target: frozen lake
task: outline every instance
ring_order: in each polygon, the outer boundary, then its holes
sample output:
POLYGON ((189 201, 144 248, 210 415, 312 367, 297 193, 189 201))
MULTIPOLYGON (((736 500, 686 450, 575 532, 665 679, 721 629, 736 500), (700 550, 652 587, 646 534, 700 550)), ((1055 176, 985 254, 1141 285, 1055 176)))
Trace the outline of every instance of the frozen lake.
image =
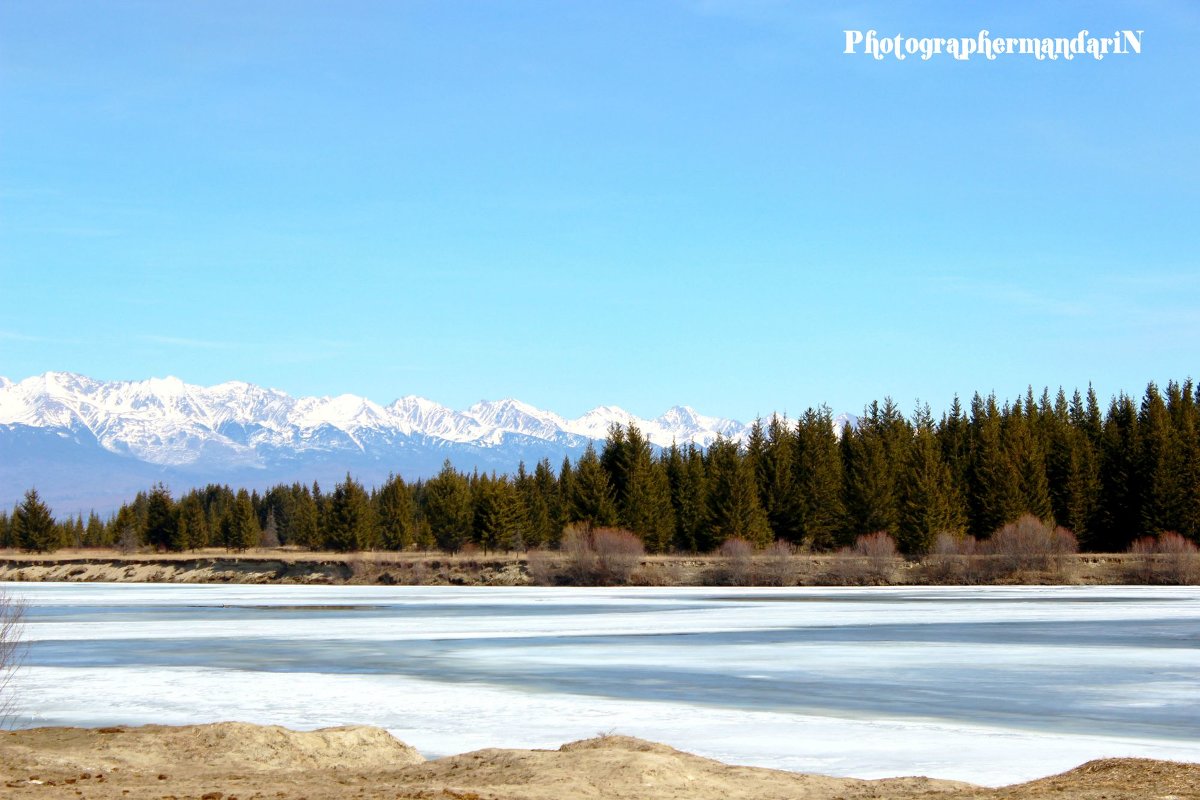
POLYGON ((232 719, 305 728, 354 723, 379 725, 433 757, 489 746, 548 747, 610 731, 647 738, 730 762, 861 777, 920 774, 998 785, 1058 772, 1095 757, 1138 756, 1200 761, 1200 588, 1046 587, 815 589, 630 589, 236 586, 137 584, 0 584, 27 604, 24 634, 29 646, 17 681, 16 726, 211 722, 232 719))

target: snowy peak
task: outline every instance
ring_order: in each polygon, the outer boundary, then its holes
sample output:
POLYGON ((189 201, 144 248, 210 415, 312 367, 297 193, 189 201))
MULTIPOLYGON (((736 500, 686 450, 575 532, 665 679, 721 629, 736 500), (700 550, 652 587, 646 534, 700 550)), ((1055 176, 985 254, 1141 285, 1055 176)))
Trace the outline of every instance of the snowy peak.
MULTIPOLYGON (((16 425, 92 434, 104 449, 154 464, 178 466, 199 463, 258 468, 272 458, 300 458, 306 453, 356 452, 387 460, 407 441, 433 447, 461 445, 495 450, 498 458, 510 446, 525 455, 529 447, 574 448, 606 438, 613 425, 636 425, 650 442, 661 447, 692 442, 705 448, 720 436, 744 442, 749 426, 734 420, 706 416, 687 405, 675 406, 654 419, 642 419, 617 406, 599 406, 572 420, 512 398, 477 403, 460 412, 414 394, 401 397, 386 406, 356 395, 294 398, 281 391, 235 381, 205 387, 189 384, 176 377, 106 382, 67 372, 49 372, 14 383, 0 378, 0 425, 16 425)), ((836 428, 858 421, 849 415, 839 415, 836 428)))

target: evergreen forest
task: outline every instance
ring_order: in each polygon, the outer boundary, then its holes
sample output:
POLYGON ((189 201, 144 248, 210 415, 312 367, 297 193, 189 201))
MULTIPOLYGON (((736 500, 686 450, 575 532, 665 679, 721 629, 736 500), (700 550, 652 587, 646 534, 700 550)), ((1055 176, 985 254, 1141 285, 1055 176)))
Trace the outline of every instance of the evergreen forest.
POLYGON ((434 478, 408 481, 395 475, 380 486, 366 488, 349 475, 335 486, 277 485, 263 492, 212 484, 174 497, 165 485, 147 488, 105 520, 95 513, 56 520, 33 488, 11 512, 0 512, 0 545, 36 552, 68 547, 152 548, 169 552, 218 546, 234 550, 285 545, 331 551, 436 549, 452 553, 467 548, 502 551, 557 547, 569 525, 587 529, 615 527, 635 533, 647 552, 711 552, 734 538, 762 548, 778 541, 815 551, 833 551, 868 533, 888 532, 905 555, 928 553, 938 536, 986 538, 1025 514, 1073 532, 1081 550, 1123 553, 1139 538, 1174 532, 1195 544, 1200 539, 1200 392, 1191 380, 1148 386, 1141 400, 1121 393, 1102 408, 1094 391, 1026 393, 1014 403, 976 394, 965 408, 957 399, 937 418, 926 405, 907 416, 889 399, 866 406, 857 426, 836 430, 829 407, 810 408, 797 419, 775 418, 755 423, 746 442, 718 440, 705 449, 690 445, 655 448, 636 426, 614 426, 601 446, 555 466, 546 459, 510 474, 463 473, 447 462, 434 478))

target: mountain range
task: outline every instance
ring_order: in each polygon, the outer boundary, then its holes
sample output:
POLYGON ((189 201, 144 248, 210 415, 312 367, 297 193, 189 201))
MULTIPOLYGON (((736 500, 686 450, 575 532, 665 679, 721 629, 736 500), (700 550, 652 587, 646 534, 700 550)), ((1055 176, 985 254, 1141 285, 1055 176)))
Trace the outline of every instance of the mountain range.
MULTIPOLYGON (((692 443, 705 448, 720 436, 744 442, 750 427, 739 421, 701 415, 688 406, 675 406, 654 419, 641 419, 615 406, 600 406, 572 420, 513 399, 481 402, 459 412, 419 396, 403 396, 385 407, 359 396, 301 397, 239 381, 207 387, 188 384, 176 378, 106 382, 67 372, 49 372, 16 382, 0 376, 0 508, 10 507, 33 485, 58 514, 111 510, 158 480, 177 491, 211 482, 259 488, 290 481, 332 483, 349 473, 368 485, 381 483, 391 472, 409 479, 434 475, 447 458, 459 469, 513 472, 521 461, 531 464, 548 456, 556 468, 564 457, 577 458, 589 443, 604 440, 612 424, 636 424, 655 447, 692 443)), ((850 415, 839 415, 836 426, 858 421, 850 415)))

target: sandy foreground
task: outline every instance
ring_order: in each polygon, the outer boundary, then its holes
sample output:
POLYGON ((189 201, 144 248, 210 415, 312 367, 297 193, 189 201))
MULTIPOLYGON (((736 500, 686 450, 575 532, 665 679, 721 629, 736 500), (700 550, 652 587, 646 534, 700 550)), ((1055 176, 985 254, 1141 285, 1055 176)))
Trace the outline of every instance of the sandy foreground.
POLYGON ((1011 799, 1058 798, 1200 800, 1200 765, 1137 759, 1113 759, 1091 762, 1061 775, 998 789, 919 777, 866 781, 729 765, 626 736, 606 736, 570 743, 556 750, 484 750, 429 761, 379 727, 345 727, 303 732, 239 722, 176 727, 42 728, 0 733, 0 796, 22 798, 135 798, 215 800, 365 798, 457 798, 461 800, 546 800, 562 798, 614 798, 718 800, 722 798, 820 800, 867 798, 1011 799))

